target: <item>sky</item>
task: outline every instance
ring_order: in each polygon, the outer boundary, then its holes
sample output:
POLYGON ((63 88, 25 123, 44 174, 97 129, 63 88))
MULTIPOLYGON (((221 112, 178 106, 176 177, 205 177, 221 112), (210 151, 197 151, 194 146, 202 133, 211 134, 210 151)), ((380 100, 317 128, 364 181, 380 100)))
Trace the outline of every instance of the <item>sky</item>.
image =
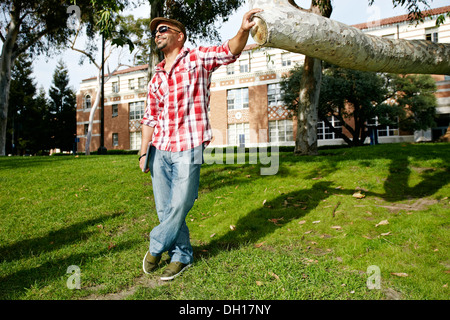
MULTIPOLYGON (((38 89, 42 86, 47 93, 52 83, 52 76, 59 59, 63 60, 69 71, 70 85, 76 92, 83 80, 97 75, 96 67, 88 62, 88 59, 84 59, 84 64, 79 64, 81 54, 69 49, 54 57, 49 57, 41 56, 35 59, 33 65, 35 81, 38 89)), ((339 21, 350 25, 362 23, 400 15, 408 13, 405 8, 393 8, 392 0, 376 0, 372 6, 368 6, 368 0, 333 0, 333 11, 331 19, 339 21)), ((223 41, 232 38, 237 31, 241 23, 243 16, 249 9, 247 0, 244 5, 231 15, 227 22, 218 26, 223 41)), ((149 14, 149 10, 148 5, 144 5, 133 10, 127 11, 126 14, 132 14, 137 18, 143 17, 149 14)), ((435 8, 449 5, 449 0, 431 0, 431 8, 435 8)), ((298 5, 305 8, 309 8, 312 0, 294 0, 298 5)), ((118 63, 118 55, 110 57, 110 61, 111 71, 118 63)), ((124 57, 129 49, 125 48, 122 54, 122 61, 128 62, 124 57)), ((255 43, 250 35, 248 44, 255 43)), ((84 45, 84 41, 79 41, 80 46, 84 45)), ((187 43, 188 48, 193 44, 187 43)), ((206 43, 201 43, 201 45, 209 45, 206 43)), ((99 55, 97 61, 100 61, 100 53, 99 55)), ((100 40, 98 46, 100 49, 100 40)))

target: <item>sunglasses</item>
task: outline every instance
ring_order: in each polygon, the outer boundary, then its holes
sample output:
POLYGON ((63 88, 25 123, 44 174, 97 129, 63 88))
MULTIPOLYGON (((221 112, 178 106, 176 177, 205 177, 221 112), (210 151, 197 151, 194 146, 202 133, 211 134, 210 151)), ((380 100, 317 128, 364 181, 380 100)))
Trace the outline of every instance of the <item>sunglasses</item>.
POLYGON ((181 33, 181 31, 177 30, 167 26, 162 26, 158 28, 152 32, 152 37, 155 38, 156 38, 156 34, 159 32, 161 34, 166 33, 169 29, 175 31, 179 33, 181 33))

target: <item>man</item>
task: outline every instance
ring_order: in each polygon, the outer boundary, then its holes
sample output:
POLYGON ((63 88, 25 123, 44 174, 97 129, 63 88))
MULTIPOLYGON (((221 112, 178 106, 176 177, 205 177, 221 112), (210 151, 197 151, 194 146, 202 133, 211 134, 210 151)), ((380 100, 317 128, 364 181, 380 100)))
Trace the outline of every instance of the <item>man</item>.
POLYGON ((161 276, 161 280, 172 280, 193 263, 193 252, 185 219, 197 198, 201 165, 203 161, 203 150, 213 137, 207 111, 209 103, 210 75, 219 67, 236 61, 247 42, 250 30, 256 22, 251 22, 253 14, 263 10, 253 9, 244 15, 240 29, 234 37, 220 46, 202 47, 195 49, 185 48, 186 34, 185 26, 176 20, 164 18, 156 18, 151 21, 150 28, 158 49, 164 53, 164 59, 157 67, 149 85, 146 110, 142 122, 142 145, 140 155, 140 168, 144 170, 147 147, 151 141, 150 169, 153 187, 156 210, 160 224, 150 232, 150 246, 143 259, 143 269, 146 274, 157 269, 162 253, 167 251, 172 260, 161 276))

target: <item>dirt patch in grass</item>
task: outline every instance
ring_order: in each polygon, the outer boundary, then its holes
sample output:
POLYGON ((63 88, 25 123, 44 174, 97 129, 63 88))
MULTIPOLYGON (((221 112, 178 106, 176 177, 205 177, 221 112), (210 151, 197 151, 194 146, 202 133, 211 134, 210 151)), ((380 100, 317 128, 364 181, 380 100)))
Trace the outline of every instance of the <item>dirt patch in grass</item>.
MULTIPOLYGON (((130 286, 118 292, 105 294, 100 294, 95 292, 86 297, 80 298, 83 300, 123 300, 130 296, 134 294, 139 287, 154 288, 161 285, 163 281, 148 276, 150 275, 143 274, 139 277, 135 279, 133 285, 130 286)), ((95 287, 85 288, 94 291, 101 290, 102 286, 95 287)))
POLYGON ((421 211, 425 210, 430 206, 439 203, 439 200, 433 199, 422 198, 415 200, 411 200, 406 203, 395 203, 387 205, 377 205, 377 207, 381 207, 385 208, 394 213, 404 210, 405 211, 421 211))

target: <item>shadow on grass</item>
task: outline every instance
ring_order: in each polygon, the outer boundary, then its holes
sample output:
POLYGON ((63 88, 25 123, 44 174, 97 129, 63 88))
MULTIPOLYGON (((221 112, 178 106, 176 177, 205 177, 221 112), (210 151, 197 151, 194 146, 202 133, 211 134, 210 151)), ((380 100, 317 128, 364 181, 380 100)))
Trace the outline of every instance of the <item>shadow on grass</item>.
MULTIPOLYGON (((341 162, 361 159, 363 165, 369 166, 372 159, 385 159, 389 161, 388 167, 389 171, 388 176, 384 183, 385 194, 376 193, 369 191, 365 192, 366 196, 380 197, 387 201, 399 201, 430 196, 434 194, 450 182, 450 171, 448 166, 444 165, 439 168, 418 168, 422 181, 412 187, 408 186, 412 168, 409 159, 422 160, 439 159, 445 164, 448 159, 450 145, 441 145, 437 147, 433 145, 411 145, 401 150, 398 144, 396 149, 391 146, 384 146, 377 148, 364 147, 364 152, 355 148, 339 153, 323 155, 318 157, 298 157, 290 156, 284 157, 285 161, 281 161, 279 173, 282 177, 291 173, 285 166, 291 163, 318 161, 317 169, 307 174, 303 179, 312 179, 318 177, 324 179, 338 169, 341 162)), ((320 202, 327 198, 331 194, 324 192, 335 182, 322 180, 313 185, 311 189, 304 189, 283 194, 271 201, 266 203, 260 208, 252 211, 237 221, 235 231, 230 231, 223 236, 213 240, 209 244, 199 246, 193 249, 198 258, 202 256, 210 257, 218 253, 222 250, 231 250, 247 244, 256 244, 262 238, 274 232, 292 220, 301 218, 318 206, 320 202), (291 202, 304 203, 303 209, 298 207, 286 207, 285 201, 291 202)), ((333 194, 351 196, 356 190, 333 190, 333 194)), ((211 182, 211 188, 218 187, 223 187, 223 183, 211 182)), ((240 178, 239 182, 235 181, 225 183, 234 184, 247 183, 240 178)))
POLYGON ((445 165, 440 168, 413 168, 411 167, 408 155, 404 153, 392 158, 389 167, 389 174, 384 184, 385 193, 378 195, 387 201, 399 201, 413 198, 416 199, 430 196, 434 194, 443 187, 450 182, 450 167, 445 165), (420 174, 422 181, 412 187, 409 186, 409 181, 412 171, 413 170, 417 170, 420 174))
MULTIPOLYGON (((0 256, 3 263, 14 263, 14 261, 25 260, 29 258, 38 257, 48 252, 55 251, 59 249, 75 243, 84 241, 95 233, 85 231, 86 228, 99 224, 107 220, 113 219, 123 214, 122 212, 112 214, 104 215, 97 218, 76 223, 56 231, 52 231, 43 236, 16 242, 12 244, 0 247, 0 256)), ((82 253, 76 253, 69 256, 48 261, 33 267, 25 268, 19 271, 6 275, 0 276, 0 299, 10 299, 11 295, 15 295, 19 296, 33 285, 38 285, 43 281, 49 281, 63 277, 66 274, 67 266, 80 264, 82 260, 87 260, 92 257, 108 253, 109 247, 103 247, 95 251, 82 253)), ((133 242, 123 242, 118 244, 114 247, 114 251, 126 250, 132 246, 133 242)), ((22 264, 25 262, 18 262, 22 264)))
MULTIPOLYGON (((235 231, 230 231, 221 237, 213 240, 208 244, 194 248, 195 254, 199 257, 203 256, 210 257, 218 253, 222 250, 230 250, 238 248, 242 245, 253 244, 259 243, 260 239, 274 232, 278 229, 282 228, 289 222, 303 217, 313 210, 324 200, 333 194, 327 191, 334 182, 328 181, 321 181, 316 183, 309 189, 303 189, 283 194, 272 200, 267 202, 260 208, 252 211, 237 221, 235 231)), ((352 195, 353 191, 348 190, 339 190, 340 194, 352 195)))

